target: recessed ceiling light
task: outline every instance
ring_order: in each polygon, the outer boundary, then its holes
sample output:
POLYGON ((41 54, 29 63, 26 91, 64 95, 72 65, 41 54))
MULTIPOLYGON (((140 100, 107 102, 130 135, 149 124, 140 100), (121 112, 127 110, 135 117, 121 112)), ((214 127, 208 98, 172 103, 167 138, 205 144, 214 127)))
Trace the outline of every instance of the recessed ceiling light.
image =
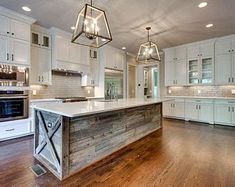
POLYGON ((71 30, 75 30, 75 27, 73 26, 72 25, 71 30))
POLYGON ((29 7, 25 6, 23 6, 22 9, 27 12, 30 12, 31 10, 29 7))
POLYGON ((102 42, 106 42, 106 39, 104 38, 101 39, 102 42))
POLYGON ((198 6, 199 8, 203 8, 207 6, 209 4, 206 2, 201 2, 198 6))
POLYGON ((126 50, 126 47, 122 47, 122 50, 126 50))
POLYGON ((207 28, 213 27, 213 24, 211 23, 209 24, 207 24, 206 27, 207 28))

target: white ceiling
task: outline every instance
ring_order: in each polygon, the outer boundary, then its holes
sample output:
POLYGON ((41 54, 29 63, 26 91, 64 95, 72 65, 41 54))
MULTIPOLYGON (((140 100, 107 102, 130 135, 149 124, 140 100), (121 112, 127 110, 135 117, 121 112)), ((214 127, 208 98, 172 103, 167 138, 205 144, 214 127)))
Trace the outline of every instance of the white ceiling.
MULTIPOLYGON (((127 46, 127 51, 134 54, 137 53, 140 43, 146 39, 145 26, 152 26, 152 39, 158 44, 160 49, 186 43, 235 33, 235 0, 205 0, 209 3, 207 7, 200 9, 197 7, 200 1, 201 0, 93 0, 93 4, 98 7, 105 10, 107 15, 113 37, 111 45, 120 48, 123 46, 127 46), (204 28, 207 23, 213 23, 215 27, 209 28, 204 28)), ((84 4, 90 2, 85 0, 0 0, 0 5, 32 17, 38 20, 38 24, 48 28, 54 26, 71 32, 70 27, 74 25, 76 20, 77 14, 84 4), (20 8, 25 5, 28 6, 33 10, 30 12, 25 12, 20 8)))

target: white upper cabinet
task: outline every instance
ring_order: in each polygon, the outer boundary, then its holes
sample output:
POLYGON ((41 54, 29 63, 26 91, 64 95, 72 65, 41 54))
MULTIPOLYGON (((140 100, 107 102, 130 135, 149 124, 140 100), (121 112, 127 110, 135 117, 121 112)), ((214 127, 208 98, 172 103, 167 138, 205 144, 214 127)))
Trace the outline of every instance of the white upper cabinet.
POLYGON ((172 86, 177 85, 179 86, 186 85, 186 47, 184 46, 178 46, 180 47, 169 48, 164 50, 165 52, 165 85, 168 86, 172 86))
MULTIPOLYGON (((65 61, 69 61, 67 62, 71 61, 73 62, 72 58, 70 58, 70 52, 71 48, 74 50, 74 49, 75 48, 70 47, 70 41, 67 39, 60 36, 55 36, 55 43, 52 44, 55 45, 56 60, 65 61)), ((74 54, 73 52, 71 53, 74 54)), ((74 55, 73 57, 75 58, 74 55)))
POLYGON ((214 39, 212 40, 208 40, 200 42, 193 43, 188 45, 187 48, 187 52, 188 56, 187 61, 188 72, 187 77, 187 82, 189 85, 206 84, 213 84, 214 78, 214 45, 215 41, 214 39))
POLYGON ((123 51, 113 48, 109 46, 106 46, 104 51, 105 55, 105 67, 108 68, 118 70, 122 70, 123 72, 124 68, 124 67, 126 63, 126 55, 123 51))
POLYGON ((10 29, 9 20, 7 19, 10 19, 5 16, 1 15, 0 16, 0 26, 1 24, 0 29, 0 33, 1 35, 5 35, 6 36, 10 34, 10 29))
POLYGON ((216 85, 220 85, 235 84, 235 36, 233 35, 229 36, 228 36, 217 39, 215 45, 215 83, 216 85))
POLYGON ((30 40, 30 25, 26 23, 19 21, 11 19, 10 22, 11 27, 11 31, 10 31, 13 38, 24 40, 29 42, 30 40))
POLYGON ((51 37, 49 31, 45 28, 34 25, 32 27, 31 38, 31 59, 30 78, 30 82, 31 84, 50 85, 52 84, 52 78, 51 80, 52 75, 51 64, 51 37))
POLYGON ((0 63, 6 63, 12 65, 19 65, 30 66, 30 25, 37 20, 35 20, 29 17, 20 14, 0 6, 0 46, 1 50, 0 55, 0 63))
POLYGON ((55 28, 51 28, 52 36, 52 69, 55 70, 62 69, 76 72, 85 73, 89 72, 89 68, 90 64, 89 63, 90 59, 89 54, 89 47, 76 44, 72 43, 71 42, 72 35, 69 33, 59 29, 55 28))
POLYGON ((29 42, 22 40, 11 38, 3 36, 0 36, 0 46, 1 50, 0 55, 0 62, 3 63, 8 63, 12 65, 24 65, 29 66, 30 64, 30 46, 29 42))
POLYGON ((10 54, 8 50, 8 41, 7 37, 1 36, 0 37, 0 62, 9 62, 10 56, 10 54))
POLYGON ((28 42, 22 40, 16 39, 12 39, 11 42, 11 62, 15 64, 24 65, 30 65, 30 46, 28 42))
POLYGON ((0 22, 1 24, 0 33, 3 35, 14 38, 24 40, 29 42, 30 40, 30 24, 21 21, 15 20, 17 19, 12 19, 8 17, 0 15, 0 22))

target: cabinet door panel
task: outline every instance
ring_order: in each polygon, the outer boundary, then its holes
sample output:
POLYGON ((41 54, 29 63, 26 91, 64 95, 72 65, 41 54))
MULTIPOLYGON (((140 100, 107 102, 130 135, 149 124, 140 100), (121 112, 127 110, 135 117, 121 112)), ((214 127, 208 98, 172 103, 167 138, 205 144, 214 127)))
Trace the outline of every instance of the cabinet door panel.
POLYGON ((2 35, 9 36, 10 34, 10 27, 9 18, 8 18, 4 16, 0 15, 0 34, 2 35))
POLYGON ((80 63, 84 65, 88 65, 87 66, 89 65, 89 60, 90 62, 89 58, 90 60, 89 53, 89 48, 85 46, 80 46, 80 55, 81 53, 80 59, 80 63))
POLYGON ((56 56, 57 60, 64 61, 69 61, 69 40, 66 39, 58 36, 56 36, 56 56))
POLYGON ((22 22, 12 19, 11 20, 11 35, 14 39, 15 38, 27 41, 29 42, 30 40, 30 25, 26 23, 22 22))
POLYGON ((223 54, 228 54, 231 49, 232 45, 231 47, 231 38, 227 37, 227 38, 218 39, 215 43, 215 53, 216 55, 223 54))
POLYGON ((163 103, 163 116, 167 116, 172 117, 174 116, 172 108, 172 102, 168 101, 164 102, 163 103))
POLYGON ((215 84, 220 85, 224 84, 228 84, 230 83, 229 80, 231 81, 231 55, 229 54, 224 54, 220 55, 216 55, 215 58, 215 84))
POLYGON ((186 60, 181 60, 183 61, 176 61, 175 64, 175 76, 176 84, 179 85, 186 85, 186 76, 187 78, 186 73, 186 60))
POLYGON ((177 61, 186 59, 186 55, 187 51, 186 53, 186 47, 182 46, 178 46, 180 47, 175 47, 175 57, 177 61))
POLYGON ((13 63, 24 65, 30 65, 30 43, 25 41, 16 39, 12 39, 12 49, 11 47, 12 51, 11 59, 13 63))
POLYGON ((205 41, 204 43, 203 41, 200 45, 200 53, 202 56, 203 57, 214 56, 214 41, 205 41))
POLYGON ((195 103, 186 102, 185 105, 185 118, 191 120, 198 120, 198 112, 197 105, 199 104, 195 103))
POLYGON ((120 70, 124 70, 124 54, 120 53, 121 52, 116 52, 115 67, 113 68, 120 70))
POLYGON ((184 107, 184 102, 175 102, 174 113, 175 117, 182 118, 186 117, 185 116, 185 110, 184 109, 185 105, 184 107))
POLYGON ((33 84, 38 84, 39 82, 39 74, 40 58, 40 49, 39 47, 31 46, 31 61, 30 76, 30 83, 33 84))
POLYGON ((105 67, 108 68, 114 68, 115 64, 115 58, 114 60, 115 54, 115 53, 113 49, 109 47, 106 47, 105 50, 105 67))
POLYGON ((8 49, 8 41, 7 37, 3 36, 0 36, 0 62, 6 63, 4 62, 9 62, 10 55, 8 49))
POLYGON ((213 122, 213 104, 200 104, 199 107, 199 119, 200 121, 209 122, 213 122))
POLYGON ((199 52, 200 54, 199 48, 199 44, 197 43, 193 44, 188 45, 187 49, 188 59, 191 59, 198 58, 199 52))
POLYGON ((174 61, 165 61, 165 86, 169 86, 174 85, 175 75, 175 65, 174 61))
POLYGON ((222 105, 216 104, 214 107, 214 119, 215 123, 226 125, 227 124, 231 124, 232 121, 231 108, 229 105, 223 104, 225 105, 221 104, 222 105))
POLYGON ((77 63, 81 63, 80 60, 81 53, 80 46, 76 44, 71 43, 69 46, 69 56, 70 62, 77 63))
POLYGON ((176 57, 175 52, 175 48, 169 48, 165 50, 165 61, 173 61, 176 57))
POLYGON ((43 84, 50 84, 51 82, 51 64, 50 66, 51 58, 51 52, 50 50, 41 48, 40 51, 40 73, 43 84))

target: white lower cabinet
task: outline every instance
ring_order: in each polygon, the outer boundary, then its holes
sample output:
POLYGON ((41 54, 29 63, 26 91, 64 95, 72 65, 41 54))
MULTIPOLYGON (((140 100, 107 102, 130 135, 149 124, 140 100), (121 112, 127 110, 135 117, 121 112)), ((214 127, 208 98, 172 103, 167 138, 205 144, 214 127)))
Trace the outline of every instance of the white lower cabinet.
POLYGON ((227 125, 231 126, 235 126, 235 101, 219 100, 217 100, 216 99, 214 108, 215 118, 214 117, 215 124, 227 125))
POLYGON ((213 124, 213 99, 186 99, 185 102, 185 118, 186 120, 190 120, 202 122, 211 123, 213 124))
POLYGON ((184 117, 184 111, 185 113, 184 106, 184 99, 175 99, 173 100, 164 102, 163 105, 163 116, 168 117, 183 119, 184 117))
POLYGON ((28 135, 31 133, 30 120, 28 119, 22 119, 24 120, 20 120, 5 122, 1 122, 0 129, 0 141, 1 141, 14 138, 23 136, 28 135))

